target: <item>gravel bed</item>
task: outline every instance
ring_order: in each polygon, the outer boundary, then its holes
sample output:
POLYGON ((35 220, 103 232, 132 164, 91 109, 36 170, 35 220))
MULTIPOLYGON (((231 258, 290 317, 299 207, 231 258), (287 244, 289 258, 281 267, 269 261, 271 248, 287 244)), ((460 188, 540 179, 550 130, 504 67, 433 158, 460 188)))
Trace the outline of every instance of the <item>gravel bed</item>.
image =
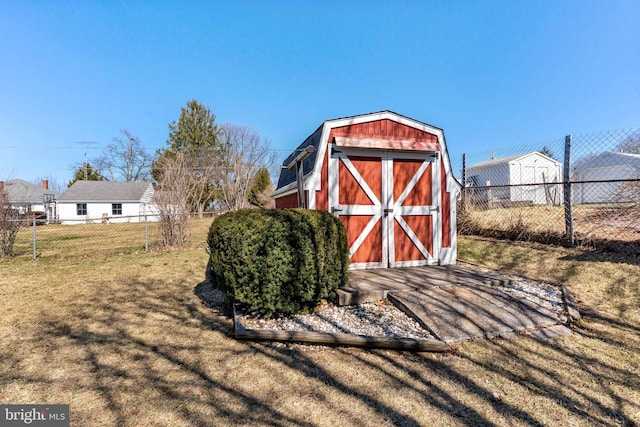
POLYGON ((355 306, 335 306, 331 304, 320 305, 312 314, 284 316, 273 318, 255 317, 245 316, 245 323, 247 328, 256 329, 269 329, 353 334, 376 337, 396 337, 422 339, 433 339, 434 337, 414 320, 384 299, 375 303, 367 303, 355 306))
MULTIPOLYGON (((376 337, 396 337, 420 339, 433 339, 434 337, 418 323, 386 300, 381 300, 375 303, 369 303, 353 306, 335 306, 331 304, 324 304, 316 308, 313 313, 272 317, 244 315, 245 326, 249 329, 303 331, 352 334, 376 337)), ((564 304, 561 290, 549 284, 535 282, 518 277, 510 277, 511 281, 508 285, 502 285, 498 288, 516 297, 526 299, 557 313, 559 322, 565 323, 564 304)), ((204 303, 213 308, 220 308, 225 304, 226 299, 223 292, 209 286, 199 290, 198 295, 204 303)))
POLYGON ((557 314, 559 322, 566 323, 567 319, 565 312, 565 305, 563 299, 562 291, 556 286, 550 284, 531 281, 520 277, 510 277, 511 281, 508 285, 501 286, 502 290, 509 294, 519 298, 531 301, 557 314))

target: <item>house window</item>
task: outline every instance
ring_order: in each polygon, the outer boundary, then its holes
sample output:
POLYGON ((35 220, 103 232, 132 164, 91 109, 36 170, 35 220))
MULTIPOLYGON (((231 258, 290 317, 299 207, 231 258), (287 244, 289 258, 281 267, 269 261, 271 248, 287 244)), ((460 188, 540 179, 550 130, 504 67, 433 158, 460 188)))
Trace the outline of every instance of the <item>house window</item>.
POLYGON ((122 215, 122 204, 120 203, 113 203, 112 206, 112 215, 122 215))
POLYGON ((78 203, 76 206, 77 214, 78 216, 82 216, 87 215, 87 204, 85 203, 78 203))

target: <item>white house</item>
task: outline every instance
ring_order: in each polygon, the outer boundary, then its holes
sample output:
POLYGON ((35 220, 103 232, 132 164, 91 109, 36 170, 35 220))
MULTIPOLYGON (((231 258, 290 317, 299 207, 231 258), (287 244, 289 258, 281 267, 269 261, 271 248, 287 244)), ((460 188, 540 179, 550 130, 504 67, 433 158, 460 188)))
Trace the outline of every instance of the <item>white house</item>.
POLYGON ((48 188, 48 180, 42 180, 42 187, 20 179, 15 179, 4 182, 0 182, 0 186, 6 194, 11 208, 16 209, 21 215, 40 214, 45 214, 48 221, 53 220, 56 216, 56 208, 55 201, 59 195, 48 188))
POLYGON ((577 204, 596 203, 617 203, 636 202, 640 201, 640 181, 619 181, 623 180, 640 180, 640 154, 636 154, 617 152, 604 152, 579 164, 575 168, 574 180, 582 183, 573 185, 573 202, 577 204))
POLYGON ((154 190, 151 183, 141 182, 82 181, 77 181, 65 192, 59 196, 57 204, 59 221, 64 224, 72 224, 92 222, 138 222, 146 220, 157 221, 157 209, 152 200, 154 190))
POLYGON ((528 153, 488 160, 466 168, 466 185, 472 187, 480 187, 474 196, 484 201, 511 202, 529 202, 535 204, 546 204, 559 205, 562 200, 562 165, 557 161, 539 152, 532 152, 528 153))

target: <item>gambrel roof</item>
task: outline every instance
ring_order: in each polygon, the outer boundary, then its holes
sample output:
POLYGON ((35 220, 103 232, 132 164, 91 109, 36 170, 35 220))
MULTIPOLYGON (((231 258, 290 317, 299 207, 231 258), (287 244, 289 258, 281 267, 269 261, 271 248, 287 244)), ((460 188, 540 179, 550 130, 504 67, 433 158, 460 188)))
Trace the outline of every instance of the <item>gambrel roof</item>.
MULTIPOLYGON (((309 180, 317 183, 326 148, 327 142, 354 148, 381 148, 405 150, 441 151, 445 159, 445 166, 448 173, 451 169, 450 162, 442 129, 399 114, 388 110, 378 112, 326 120, 291 153, 283 162, 278 181, 273 197, 277 197, 295 187, 296 183, 296 170, 286 168, 306 147, 313 147, 313 152, 302 161, 303 174, 305 182, 309 180), (393 141, 384 139, 384 137, 373 137, 366 135, 361 135, 346 137, 334 137, 335 141, 327 141, 332 129, 371 121, 390 122, 403 125, 405 130, 408 129, 427 134, 432 138, 428 140, 417 140, 413 136, 408 136, 404 139, 397 135, 388 135, 393 141)), ((461 185, 452 177, 451 182, 459 186, 461 185)), ((391 132, 393 128, 387 127, 387 132, 391 132)), ((384 125, 380 132, 385 134, 384 125)))
POLYGON ((153 187, 151 183, 143 182, 123 182, 101 181, 76 181, 73 185, 58 198, 58 202, 149 202, 153 193, 153 187))

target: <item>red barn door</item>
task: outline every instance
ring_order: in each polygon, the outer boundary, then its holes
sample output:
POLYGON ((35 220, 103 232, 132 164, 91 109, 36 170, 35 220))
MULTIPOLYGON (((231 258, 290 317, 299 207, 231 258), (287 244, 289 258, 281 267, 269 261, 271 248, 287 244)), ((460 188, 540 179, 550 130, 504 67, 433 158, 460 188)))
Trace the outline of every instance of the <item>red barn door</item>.
POLYGON ((344 149, 340 147, 339 151, 332 151, 329 162, 329 208, 345 223, 350 245, 351 268, 373 268, 427 265, 437 263, 441 237, 438 222, 438 203, 440 196, 438 164, 435 153, 378 152, 371 150, 344 149))

